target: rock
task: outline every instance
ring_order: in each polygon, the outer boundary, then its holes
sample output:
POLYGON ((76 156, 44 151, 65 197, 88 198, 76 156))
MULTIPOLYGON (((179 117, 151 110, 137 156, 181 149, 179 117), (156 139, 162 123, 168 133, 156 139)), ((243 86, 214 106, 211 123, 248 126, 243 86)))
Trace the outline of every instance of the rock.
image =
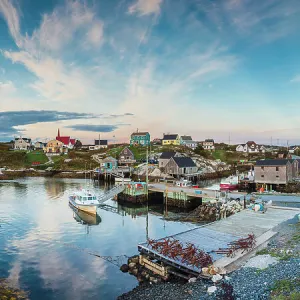
POLYGON ((120 268, 120 270, 124 273, 128 272, 129 270, 129 266, 127 264, 123 264, 120 268))
POLYGON ((206 268, 202 268, 202 271, 203 275, 209 275, 209 268, 205 267, 206 268))
POLYGON ((137 263, 135 264, 139 263, 139 256, 135 256, 131 258, 131 262, 133 263, 137 263))
POLYGON ((208 287, 207 291, 209 295, 210 293, 210 295, 216 292, 217 288, 216 286, 210 286, 212 287, 208 287))
POLYGON ((217 282, 221 280, 222 280, 223 277, 219 274, 215 274, 217 275, 213 275, 212 280, 215 284, 217 282))
POLYGON ((149 278, 150 282, 155 283, 157 283, 158 282, 156 278, 155 277, 151 277, 149 278))
POLYGON ((136 267, 136 263, 131 262, 130 264, 129 262, 129 268, 132 269, 136 267))
POLYGON ((135 274, 135 277, 138 273, 138 269, 137 268, 133 268, 135 269, 131 269, 133 270, 131 271, 134 276, 135 274))
POLYGON ((192 283, 196 282, 197 278, 195 277, 191 278, 187 281, 190 283, 192 283))

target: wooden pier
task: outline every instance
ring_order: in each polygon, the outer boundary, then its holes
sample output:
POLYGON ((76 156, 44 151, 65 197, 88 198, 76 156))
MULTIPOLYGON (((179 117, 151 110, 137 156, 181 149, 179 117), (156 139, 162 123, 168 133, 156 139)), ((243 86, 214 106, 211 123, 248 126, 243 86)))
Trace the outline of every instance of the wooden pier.
MULTIPOLYGON (((215 266, 224 268, 229 272, 233 270, 247 257, 252 255, 267 243, 269 239, 277 233, 274 228, 279 224, 292 218, 296 215, 300 213, 300 209, 294 208, 284 208, 275 206, 268 209, 264 214, 248 210, 248 209, 233 215, 228 218, 218 221, 164 238, 173 238, 185 245, 192 243, 198 248, 203 250, 211 255, 215 266), (236 240, 247 237, 250 234, 254 234, 256 239, 256 246, 249 252, 242 253, 242 251, 238 252, 234 257, 228 257, 221 254, 216 254, 214 250, 228 247, 227 244, 236 240)), ((194 266, 183 263, 169 257, 165 256, 151 248, 147 242, 138 245, 138 250, 142 255, 146 255, 152 259, 160 261, 166 266, 170 266, 179 271, 189 275, 198 276, 202 270, 194 266)))

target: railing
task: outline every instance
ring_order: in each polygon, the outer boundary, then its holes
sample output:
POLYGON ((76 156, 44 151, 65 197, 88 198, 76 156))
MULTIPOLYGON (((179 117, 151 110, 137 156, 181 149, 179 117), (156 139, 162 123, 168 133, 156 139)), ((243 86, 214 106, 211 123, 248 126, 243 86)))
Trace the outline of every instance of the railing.
POLYGON ((107 192, 100 196, 98 199, 99 204, 100 204, 108 200, 109 200, 118 194, 122 192, 125 188, 125 186, 123 185, 118 185, 111 189, 107 192))

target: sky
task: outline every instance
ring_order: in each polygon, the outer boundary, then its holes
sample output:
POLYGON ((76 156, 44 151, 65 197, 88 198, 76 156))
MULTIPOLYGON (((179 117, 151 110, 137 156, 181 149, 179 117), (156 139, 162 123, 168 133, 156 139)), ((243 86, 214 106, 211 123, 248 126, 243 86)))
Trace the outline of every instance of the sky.
POLYGON ((164 133, 177 133, 181 135, 191 135, 195 141, 207 138, 228 142, 239 143, 254 140, 259 143, 283 144, 300 144, 300 54, 300 5, 298 0, 226 0, 91 0, 0 0, 0 140, 9 140, 17 135, 36 139, 49 139, 55 137, 59 127, 62 135, 70 135, 87 143, 100 136, 111 141, 128 142, 131 133, 137 130, 150 132, 152 138, 161 138, 164 133))

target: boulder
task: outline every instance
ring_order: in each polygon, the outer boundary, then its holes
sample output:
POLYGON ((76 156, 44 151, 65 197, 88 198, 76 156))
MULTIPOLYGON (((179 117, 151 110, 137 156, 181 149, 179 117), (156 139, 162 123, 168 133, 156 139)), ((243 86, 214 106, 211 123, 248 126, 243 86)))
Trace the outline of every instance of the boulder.
POLYGON ((129 270, 129 266, 127 264, 123 264, 120 268, 120 270, 124 273, 128 272, 129 270))
POLYGON ((220 279, 221 281, 223 277, 219 274, 215 274, 217 275, 213 275, 212 280, 215 284, 216 283, 220 281, 220 279))
POLYGON ((216 286, 210 286, 212 287, 208 287, 207 291, 209 295, 210 293, 210 295, 216 292, 217 288, 216 286))
POLYGON ((130 264, 129 262, 129 268, 132 269, 136 267, 136 263, 131 262, 130 264))

